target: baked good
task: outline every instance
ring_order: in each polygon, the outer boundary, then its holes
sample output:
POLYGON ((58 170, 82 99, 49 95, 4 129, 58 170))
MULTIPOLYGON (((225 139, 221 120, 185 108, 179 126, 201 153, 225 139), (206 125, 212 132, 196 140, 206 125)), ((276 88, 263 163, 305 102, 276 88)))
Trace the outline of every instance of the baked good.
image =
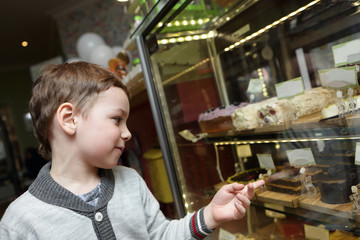
MULTIPOLYGON (((268 190, 278 192, 290 194, 301 194, 302 185, 301 180, 301 178, 299 172, 300 168, 290 168, 281 171, 272 175, 268 177, 266 182, 266 186, 268 190)), ((317 184, 317 179, 320 174, 322 171, 321 169, 312 167, 308 167, 310 168, 307 168, 304 174, 307 176, 311 176, 313 185, 316 186, 317 184)))
POLYGON ((287 99, 283 99, 272 102, 271 102, 262 107, 258 110, 258 116, 259 126, 261 127, 271 125, 277 125, 288 124, 294 117, 294 109, 293 107, 287 99))
POLYGON ((245 102, 239 103, 236 102, 228 106, 224 106, 216 108, 213 108, 204 112, 199 115, 198 119, 198 123, 202 132, 211 133, 222 131, 230 130, 234 128, 231 117, 231 114, 233 114, 235 110, 243 107, 249 104, 245 102))
POLYGON ((321 111, 323 108, 331 104, 335 103, 336 98, 336 94, 334 90, 322 88, 323 87, 317 87, 319 88, 308 89, 310 90, 305 90, 303 94, 290 98, 290 102, 294 109, 295 114, 295 118, 297 118, 321 111))
MULTIPOLYGON (((321 110, 321 118, 324 119, 334 117, 339 115, 339 111, 337 106, 334 102, 334 104, 331 104, 325 107, 321 110)), ((345 109, 345 113, 349 112, 350 110, 349 102, 348 99, 345 99, 344 101, 345 109)), ((360 95, 354 97, 354 100, 356 104, 356 109, 359 109, 360 105, 360 95)))
POLYGON ((229 183, 237 182, 243 184, 247 184, 251 182, 253 182, 259 179, 259 175, 262 174, 266 174, 267 172, 267 170, 266 169, 258 168, 253 168, 255 169, 251 169, 236 173, 228 178, 227 181, 229 183))
POLYGON ((349 197, 351 194, 351 186, 347 180, 345 179, 336 179, 330 180, 323 180, 319 182, 319 185, 321 197, 321 201, 326 203, 333 204, 338 204, 350 202, 350 198, 349 197))
POLYGON ((289 123, 293 120, 306 115, 321 111, 326 106, 335 102, 335 91, 320 87, 312 89, 305 90, 303 94, 295 96, 291 98, 284 99, 272 98, 256 103, 247 105, 246 107, 236 110, 232 115, 233 124, 237 130, 248 130, 269 125, 280 125, 289 123))
POLYGON ((277 101, 277 98, 272 98, 256 103, 250 104, 242 108, 235 110, 235 111, 231 116, 233 124, 237 131, 238 130, 247 130, 254 129, 260 126, 259 120, 259 116, 258 111, 266 106, 266 105, 274 102, 277 101))
POLYGON ((354 168, 349 164, 339 161, 335 164, 330 165, 327 167, 323 168, 323 172, 319 178, 318 186, 319 185, 321 197, 321 201, 326 203, 333 204, 338 204, 350 202, 351 188, 352 185, 356 185, 358 183, 357 172, 357 168, 354 168))

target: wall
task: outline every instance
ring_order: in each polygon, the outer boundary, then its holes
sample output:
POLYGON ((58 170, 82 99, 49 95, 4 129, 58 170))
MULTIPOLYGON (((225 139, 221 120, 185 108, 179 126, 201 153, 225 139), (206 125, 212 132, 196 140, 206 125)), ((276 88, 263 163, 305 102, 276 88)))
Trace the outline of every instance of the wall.
POLYGON ((29 132, 26 128, 24 120, 24 116, 28 111, 28 105, 31 95, 31 88, 32 84, 28 69, 19 70, 19 69, 17 70, 5 72, 0 74, 0 108, 10 108, 14 123, 15 132, 17 136, 20 149, 20 154, 23 155, 26 148, 29 147, 37 147, 37 142, 32 132, 29 132))
POLYGON ((124 13, 125 7, 125 3, 121 3, 114 0, 97 0, 89 3, 85 6, 79 6, 71 11, 67 11, 62 13, 58 13, 55 17, 58 27, 63 50, 66 59, 78 56, 76 49, 76 43, 81 35, 87 32, 93 32, 99 34, 104 39, 106 44, 110 46, 122 46, 127 36, 131 26, 132 16, 129 16, 124 13))
MULTIPOLYGON (((76 41, 83 33, 90 32, 95 32, 102 36, 106 43, 111 46, 121 46, 127 36, 132 18, 124 13, 124 3, 120 3, 114 0, 89 0, 87 6, 74 5, 71 11, 68 10, 60 12, 53 16, 57 22, 60 39, 65 59, 72 57, 77 55, 76 50, 76 41)), ((28 105, 31 95, 31 88, 32 84, 30 74, 28 68, 17 68, 13 70, 3 71, 0 74, 0 108, 10 108, 14 124, 15 131, 18 141, 21 155, 23 156, 24 152, 27 147, 37 147, 38 143, 32 132, 27 131, 24 121, 24 116, 28 111, 28 105)), ((53 54, 57 54, 62 51, 55 45, 53 54)))

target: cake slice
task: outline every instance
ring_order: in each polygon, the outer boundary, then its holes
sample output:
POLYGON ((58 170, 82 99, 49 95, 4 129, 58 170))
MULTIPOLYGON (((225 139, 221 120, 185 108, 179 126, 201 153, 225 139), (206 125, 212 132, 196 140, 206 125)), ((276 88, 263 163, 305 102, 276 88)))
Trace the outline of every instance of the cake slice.
POLYGON ((234 128, 234 126, 231 117, 235 110, 243 107, 249 104, 245 102, 239 103, 236 102, 228 106, 224 106, 208 110, 200 114, 198 118, 198 123, 200 128, 202 132, 207 133, 212 133, 222 131, 230 130, 234 128))

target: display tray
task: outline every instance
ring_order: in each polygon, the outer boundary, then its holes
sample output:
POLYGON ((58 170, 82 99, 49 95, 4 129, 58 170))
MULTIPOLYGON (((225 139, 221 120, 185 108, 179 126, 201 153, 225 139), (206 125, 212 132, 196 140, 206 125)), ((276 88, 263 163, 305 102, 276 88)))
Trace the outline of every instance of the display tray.
MULTIPOLYGON (((360 115, 358 114, 356 115, 348 115, 345 117, 347 125, 347 126, 351 127, 355 127, 360 126, 360 115)), ((359 109, 358 111, 360 111, 359 109)))
POLYGON ((345 120, 338 117, 336 117, 325 119, 321 119, 321 112, 317 112, 312 114, 304 116, 300 118, 293 121, 291 125, 291 129, 296 130, 320 129, 324 128, 335 127, 346 127, 347 125, 346 121, 345 120))
POLYGON ((275 192, 266 190, 268 191, 264 191, 260 192, 261 191, 256 192, 256 200, 262 201, 262 202, 275 204, 287 207, 295 208, 299 207, 299 204, 301 196, 275 192))
POLYGON ((311 198, 303 197, 301 197, 299 203, 300 203, 300 207, 306 209, 314 211, 332 215, 336 215, 336 216, 345 218, 349 219, 353 219, 352 215, 351 214, 352 204, 351 202, 343 204, 329 204, 325 203, 320 200, 320 193, 318 193, 315 197, 311 198))
POLYGON ((321 119, 321 112, 317 112, 300 118, 295 120, 288 124, 276 125, 266 126, 248 130, 243 130, 239 131, 235 129, 229 130, 220 131, 208 134, 207 138, 211 138, 225 136, 231 137, 232 136, 248 136, 256 134, 256 135, 268 133, 282 133, 285 131, 305 131, 319 129, 317 130, 326 129, 338 128, 351 127, 355 127, 360 126, 360 116, 347 116, 343 119, 336 117, 325 119, 321 119))

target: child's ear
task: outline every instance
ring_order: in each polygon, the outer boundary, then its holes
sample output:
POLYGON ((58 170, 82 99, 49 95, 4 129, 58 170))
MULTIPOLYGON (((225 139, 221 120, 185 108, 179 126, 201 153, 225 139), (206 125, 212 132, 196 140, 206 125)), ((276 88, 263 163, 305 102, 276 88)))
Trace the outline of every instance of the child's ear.
POLYGON ((73 104, 68 102, 67 102, 60 105, 56 113, 57 120, 59 124, 59 125, 67 134, 71 135, 75 134, 76 130, 76 120, 74 112, 75 109, 73 104))

